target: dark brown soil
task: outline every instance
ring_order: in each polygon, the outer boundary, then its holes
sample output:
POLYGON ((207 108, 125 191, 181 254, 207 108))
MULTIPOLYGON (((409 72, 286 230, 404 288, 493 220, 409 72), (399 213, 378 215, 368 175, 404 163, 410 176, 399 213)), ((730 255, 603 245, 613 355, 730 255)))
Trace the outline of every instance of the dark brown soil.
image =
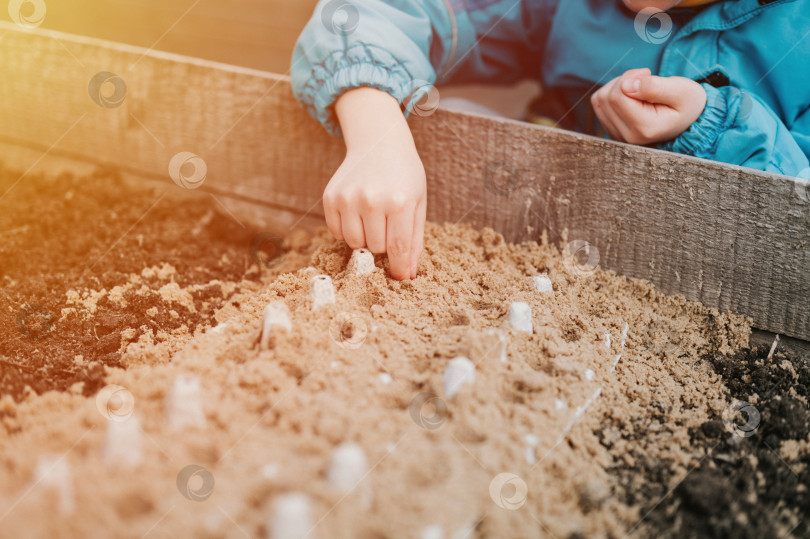
POLYGON ((9 393, 17 401, 29 385, 37 394, 51 389, 66 390, 77 382, 84 382, 83 393, 91 396, 102 384, 105 366, 119 365, 123 329, 134 327, 133 342, 146 330, 170 332, 185 324, 192 333, 198 326, 208 324, 212 313, 227 300, 221 286, 212 284, 193 289, 194 313, 186 305, 167 301, 156 292, 156 275, 141 278, 154 291, 125 291, 126 308, 102 296, 92 317, 74 313, 63 316, 68 291, 109 290, 122 285, 148 267, 170 264, 177 270, 170 277, 181 287, 215 281, 234 282, 259 276, 251 257, 251 231, 215 210, 217 203, 209 194, 185 192, 171 184, 134 185, 123 181, 114 170, 99 170, 90 177, 28 175, 10 190, 22 174, 0 167, 0 194, 8 192, 0 201, 0 397, 9 393), (145 313, 155 307, 151 316, 145 313))
MULTIPOLYGON (((784 444, 810 441, 810 410, 807 399, 810 395, 810 365, 806 359, 790 353, 777 352, 771 360, 767 359, 770 346, 761 346, 730 357, 720 355, 706 358, 728 387, 730 401, 736 400, 753 404, 756 411, 735 416, 717 417, 692 430, 691 436, 694 452, 705 455, 680 483, 673 487, 670 462, 647 458, 641 453, 634 468, 618 467, 611 470, 620 486, 616 494, 628 504, 642 504, 644 517, 634 532, 639 535, 653 537, 693 537, 750 538, 807 537, 810 533, 810 453, 805 451, 794 456, 784 454, 784 444), (741 432, 752 431, 750 436, 734 435, 735 425, 744 426, 741 432)), ((667 418, 662 410, 661 421, 667 418)))

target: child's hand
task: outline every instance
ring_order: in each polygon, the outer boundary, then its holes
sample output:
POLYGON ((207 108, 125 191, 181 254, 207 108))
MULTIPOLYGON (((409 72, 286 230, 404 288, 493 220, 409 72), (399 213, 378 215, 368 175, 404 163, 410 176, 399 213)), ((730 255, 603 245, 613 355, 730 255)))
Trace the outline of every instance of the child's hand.
POLYGON ((369 88, 360 88, 348 92, 339 98, 335 106, 347 146, 346 158, 330 181, 324 192, 323 201, 327 224, 333 235, 354 249, 366 247, 374 253, 388 253, 391 276, 396 279, 415 278, 422 248, 426 213, 426 182, 424 169, 415 147, 410 131, 395 99, 381 91, 369 88))
POLYGON ((688 78, 675 76, 671 77, 652 76, 649 68, 630 70, 612 80, 592 95, 591 100, 595 111, 602 125, 610 137, 615 140, 641 145, 657 143, 673 139, 688 129, 691 124, 698 119, 706 104, 707 98, 706 93, 700 84, 688 78))

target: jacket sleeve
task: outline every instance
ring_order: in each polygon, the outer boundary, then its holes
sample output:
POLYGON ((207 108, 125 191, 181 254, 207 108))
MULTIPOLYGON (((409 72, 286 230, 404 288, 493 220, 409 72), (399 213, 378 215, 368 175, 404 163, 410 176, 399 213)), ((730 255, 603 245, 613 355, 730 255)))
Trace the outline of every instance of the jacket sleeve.
POLYGON ((708 98, 706 107, 700 117, 683 133, 674 140, 662 145, 662 149, 771 172, 794 176, 807 169, 810 164, 810 116, 806 113, 793 123, 793 130, 789 129, 770 107, 754 94, 729 86, 719 88, 703 83, 708 98))
POLYGON ((518 78, 527 58, 520 43, 527 38, 522 2, 510 0, 328 0, 320 0, 313 15, 300 36, 294 50, 291 71, 294 94, 313 117, 322 123, 331 134, 340 135, 340 129, 332 107, 339 96, 351 89, 364 86, 377 88, 395 97, 407 115, 436 82, 497 80, 506 82, 518 78), (486 4, 486 9, 468 9, 468 5, 486 4))

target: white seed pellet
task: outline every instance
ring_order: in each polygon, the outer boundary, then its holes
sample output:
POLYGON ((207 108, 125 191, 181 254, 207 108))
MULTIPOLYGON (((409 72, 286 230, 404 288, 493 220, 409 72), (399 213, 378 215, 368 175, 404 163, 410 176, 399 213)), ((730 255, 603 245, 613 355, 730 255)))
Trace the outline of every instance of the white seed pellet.
POLYGON ((441 525, 435 524, 434 524, 423 527, 420 533, 420 539, 444 539, 444 531, 441 525))
POLYGON ((213 334, 217 334, 222 333, 227 326, 229 324, 225 323, 221 323, 216 326, 210 329, 209 333, 213 334))
POLYGON ((217 513, 211 512, 203 516, 201 522, 204 529, 212 535, 223 536, 222 528, 226 521, 226 516, 220 511, 215 512, 217 513))
POLYGON ((267 305, 264 311, 263 323, 260 344, 260 349, 267 349, 271 338, 275 330, 280 329, 290 332, 292 329, 292 323, 290 317, 289 310, 283 301, 274 301, 267 305))
POLYGON ((555 399, 555 409, 559 411, 565 410, 567 408, 567 404, 563 401, 559 399, 555 399))
POLYGON ((536 460, 535 449, 539 443, 539 439, 535 435, 531 434, 525 434, 524 439, 527 445, 525 449, 525 458, 528 464, 535 464, 536 460))
POLYGON ((509 324, 515 329, 529 334, 533 333, 531 308, 526 302, 512 302, 509 307, 509 324))
POLYGON ((553 286, 551 281, 546 273, 532 277, 533 281, 534 287, 537 292, 544 293, 553 292, 553 286))
POLYGON ((352 254, 348 266, 350 272, 355 275, 366 275, 372 273, 376 267, 375 265, 374 256, 368 249, 355 249, 352 254))
POLYGON ((443 375, 442 380, 445 396, 448 399, 452 398, 461 388, 464 385, 473 385, 475 378, 475 365, 466 357, 460 356, 451 360, 448 364, 443 375))
POLYGON ((584 372, 585 380, 590 381, 594 379, 595 375, 594 371, 590 369, 586 369, 584 372))
POLYGON ((264 465, 261 469, 261 474, 263 478, 269 479, 273 479, 277 477, 279 473, 279 466, 275 463, 269 463, 264 465))
POLYGON ((331 277, 327 275, 319 275, 312 278, 311 283, 310 294, 313 300, 312 310, 316 310, 326 305, 333 304, 335 303, 335 295, 334 288, 331 277))
POLYGON ((268 539, 302 539, 312 532, 313 525, 309 498, 304 493, 290 493, 279 496, 273 503, 272 515, 268 527, 268 539))
POLYGON ((344 494, 352 491, 362 480, 368 471, 366 455, 362 447, 355 443, 343 443, 333 451, 328 472, 328 482, 338 491, 344 494))
POLYGON ((386 373, 380 373, 379 376, 379 381, 384 385, 390 385, 393 381, 393 379, 390 374, 386 373))
POLYGON ((75 510, 75 496, 72 473, 68 462, 64 455, 60 456, 53 455, 40 457, 35 470, 34 486, 55 492, 58 500, 58 510, 60 514, 64 516, 71 515, 75 510))
POLYGON ((133 469, 138 467, 142 461, 142 432, 139 419, 133 415, 123 421, 108 421, 103 453, 104 464, 111 467, 121 466, 128 469, 133 469))
POLYGON ((206 420, 203 408, 203 402, 201 384, 197 377, 182 375, 176 378, 168 395, 165 402, 165 414, 168 427, 171 432, 179 432, 188 427, 205 428, 206 420))

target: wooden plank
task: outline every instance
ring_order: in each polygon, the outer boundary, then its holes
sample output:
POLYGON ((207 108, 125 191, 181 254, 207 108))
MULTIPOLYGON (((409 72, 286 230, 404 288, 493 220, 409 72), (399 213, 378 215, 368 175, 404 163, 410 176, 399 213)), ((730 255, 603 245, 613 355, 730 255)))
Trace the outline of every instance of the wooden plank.
MULTIPOLYGON (((534 239, 546 228, 554 241, 584 240, 598 248, 601 266, 625 275, 649 279, 666 293, 677 293, 719 309, 748 314, 759 328, 810 340, 810 245, 810 209, 793 179, 515 122, 439 110, 429 117, 412 117, 411 124, 429 176, 429 218, 438 221, 462 221, 495 228, 511 241, 534 239), (496 183, 509 176, 511 184, 496 183)), ((0 139, 54 154, 121 166, 126 172, 166 179, 171 158, 180 151, 194 152, 208 165, 208 176, 201 188, 265 206, 268 217, 280 213, 319 215, 321 191, 343 156, 342 144, 325 133, 295 102, 286 77, 80 37, 44 32, 22 32, 9 25, 0 25, 0 68, 6 76, 0 81, 0 139), (126 81, 127 93, 119 108, 98 107, 88 96, 88 82, 98 71, 114 71, 126 81)))

